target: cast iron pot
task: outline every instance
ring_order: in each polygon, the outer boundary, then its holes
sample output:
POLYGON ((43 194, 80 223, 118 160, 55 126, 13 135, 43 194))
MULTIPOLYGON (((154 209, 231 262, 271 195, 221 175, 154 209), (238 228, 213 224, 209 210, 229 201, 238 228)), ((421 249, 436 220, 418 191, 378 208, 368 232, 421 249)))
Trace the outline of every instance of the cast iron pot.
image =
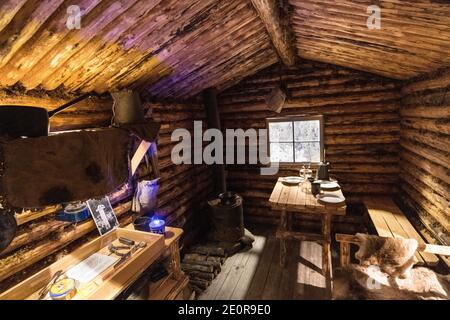
POLYGON ((14 238, 16 233, 17 225, 16 220, 13 214, 0 210, 0 253, 9 245, 14 238))
POLYGON ((39 107, 19 106, 0 106, 0 136, 7 136, 12 138, 27 137, 34 137, 47 136, 49 132, 49 119, 56 114, 77 103, 91 96, 91 94, 85 94, 49 112, 44 108, 39 107))

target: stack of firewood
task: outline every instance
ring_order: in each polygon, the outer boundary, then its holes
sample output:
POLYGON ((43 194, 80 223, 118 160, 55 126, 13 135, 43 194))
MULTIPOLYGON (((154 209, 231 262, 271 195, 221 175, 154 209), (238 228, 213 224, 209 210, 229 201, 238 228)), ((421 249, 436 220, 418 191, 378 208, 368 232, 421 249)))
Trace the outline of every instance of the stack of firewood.
POLYGON ((221 267, 225 260, 227 255, 225 249, 220 247, 205 245, 198 245, 190 248, 188 253, 184 255, 181 265, 181 267, 184 272, 190 278, 190 285, 195 292, 199 294, 208 288, 212 281, 218 274, 221 270, 221 267))

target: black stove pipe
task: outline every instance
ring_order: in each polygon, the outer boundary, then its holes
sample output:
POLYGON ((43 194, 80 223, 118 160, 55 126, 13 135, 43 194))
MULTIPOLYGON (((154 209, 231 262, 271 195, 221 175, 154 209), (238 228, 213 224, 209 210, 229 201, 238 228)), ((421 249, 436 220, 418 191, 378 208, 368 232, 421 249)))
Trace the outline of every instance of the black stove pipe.
MULTIPOLYGON (((208 128, 215 128, 221 130, 220 118, 219 114, 217 98, 217 91, 213 88, 208 88, 203 91, 203 100, 207 114, 208 128)), ((227 191, 225 165, 223 164, 214 164, 214 172, 215 194, 217 195, 223 193, 227 191)))

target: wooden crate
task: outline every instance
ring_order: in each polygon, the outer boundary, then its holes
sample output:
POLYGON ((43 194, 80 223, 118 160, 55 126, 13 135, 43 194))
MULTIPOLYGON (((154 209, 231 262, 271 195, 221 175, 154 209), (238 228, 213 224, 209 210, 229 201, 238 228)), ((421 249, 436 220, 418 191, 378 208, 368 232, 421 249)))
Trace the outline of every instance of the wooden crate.
POLYGON ((38 292, 47 285, 55 273, 60 270, 66 271, 96 252, 104 252, 110 243, 118 244, 118 237, 124 237, 133 240, 137 243, 143 241, 147 243, 146 247, 135 252, 132 257, 115 270, 112 266, 107 269, 87 285, 84 286, 81 294, 79 291, 73 299, 80 300, 106 300, 113 299, 139 277, 139 275, 151 265, 162 253, 166 247, 164 241, 164 236, 156 234, 126 229, 119 228, 88 243, 61 259, 5 292, 0 295, 0 300, 33 300, 38 299, 38 292))

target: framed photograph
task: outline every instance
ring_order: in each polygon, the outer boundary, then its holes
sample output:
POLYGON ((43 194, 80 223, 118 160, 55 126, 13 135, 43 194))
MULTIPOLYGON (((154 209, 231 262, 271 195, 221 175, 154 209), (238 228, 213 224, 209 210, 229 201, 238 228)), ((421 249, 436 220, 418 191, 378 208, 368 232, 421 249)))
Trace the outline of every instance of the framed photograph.
POLYGON ((98 230, 101 236, 116 228, 119 226, 119 223, 111 205, 109 198, 106 196, 102 198, 89 199, 86 203, 89 209, 90 213, 93 218, 98 230))

